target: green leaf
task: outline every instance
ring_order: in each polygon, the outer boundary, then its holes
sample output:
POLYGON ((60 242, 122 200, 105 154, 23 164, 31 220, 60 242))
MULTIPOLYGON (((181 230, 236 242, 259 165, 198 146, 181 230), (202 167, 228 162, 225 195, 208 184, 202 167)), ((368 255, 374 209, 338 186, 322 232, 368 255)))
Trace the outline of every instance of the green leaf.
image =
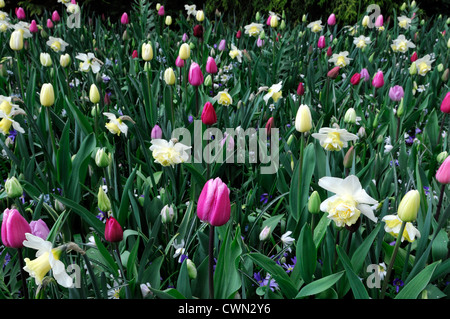
POLYGON ((98 250, 102 259, 101 261, 104 263, 115 276, 118 276, 118 266, 115 262, 114 259, 98 237, 97 234, 93 233, 94 239, 98 250))
POLYGON ((312 237, 312 231, 309 224, 305 224, 302 229, 300 233, 299 238, 297 242, 296 254, 297 258, 297 262, 296 266, 298 265, 301 278, 307 283, 312 282, 317 263, 317 250, 312 237))
POLYGON ((177 284, 177 290, 187 298, 191 298, 192 296, 191 288, 190 284, 190 280, 187 268, 187 259, 185 259, 182 264, 181 267, 178 277, 177 284))
POLYGON ((338 254, 346 272, 346 275, 349 281, 351 289, 352 289, 355 299, 370 299, 366 289, 361 281, 355 273, 351 265, 350 260, 344 250, 340 246, 336 246, 338 254))
POLYGON ((425 268, 404 287, 394 299, 416 299, 421 292, 425 289, 429 282, 432 276, 434 271, 440 262, 441 261, 437 261, 430 265, 425 268))
POLYGON ((328 289, 334 285, 342 276, 344 273, 344 271, 341 271, 341 272, 327 276, 312 282, 307 285, 303 287, 297 295, 296 298, 300 298, 304 297, 318 294, 328 289))
POLYGON ((357 274, 360 272, 363 266, 365 258, 367 257, 373 242, 380 230, 382 225, 380 222, 376 227, 367 237, 358 247, 352 256, 351 261, 353 268, 357 274))

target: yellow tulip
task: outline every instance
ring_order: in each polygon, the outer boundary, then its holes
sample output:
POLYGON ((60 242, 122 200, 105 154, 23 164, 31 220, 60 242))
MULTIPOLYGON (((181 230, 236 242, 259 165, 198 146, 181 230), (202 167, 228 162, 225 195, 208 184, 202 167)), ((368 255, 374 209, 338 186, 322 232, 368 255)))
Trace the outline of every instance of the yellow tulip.
POLYGON ((400 203, 398 209, 398 216, 402 221, 407 222, 413 222, 417 217, 418 211, 420 207, 420 193, 416 190, 411 190, 405 194, 400 203))
POLYGON ((23 31, 19 29, 11 33, 10 42, 10 47, 12 50, 19 51, 23 49, 23 31))
POLYGON ((40 94, 40 102, 42 106, 44 106, 48 107, 53 105, 55 100, 54 90, 52 84, 50 83, 46 83, 42 85, 42 86, 40 94))

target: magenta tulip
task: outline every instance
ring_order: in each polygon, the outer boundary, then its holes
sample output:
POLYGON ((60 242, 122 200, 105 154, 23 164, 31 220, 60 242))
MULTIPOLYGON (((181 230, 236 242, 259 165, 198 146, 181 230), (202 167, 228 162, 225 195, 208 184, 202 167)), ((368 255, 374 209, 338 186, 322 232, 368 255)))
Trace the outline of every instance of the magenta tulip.
POLYGON ((384 78, 383 73, 382 71, 378 71, 375 75, 372 81, 372 85, 376 88, 381 88, 384 84, 384 78))
POLYGON ((221 226, 228 222, 230 218, 231 208, 229 194, 229 189, 225 183, 224 184, 220 178, 215 178, 207 181, 203 188, 198 201, 197 208, 197 215, 199 219, 213 226, 221 226))
POLYGON ((40 220, 30 222, 31 233, 34 235, 43 239, 46 240, 50 231, 46 223, 41 219, 38 219, 40 220))
POLYGON ((216 74, 218 71, 218 69, 214 58, 212 57, 208 57, 206 64, 206 72, 212 74, 216 74))
POLYGON ((444 184, 449 184, 450 182, 450 156, 448 156, 441 165, 438 170, 436 174, 436 179, 439 183, 444 184))
POLYGON ((123 237, 123 230, 121 226, 117 220, 113 217, 109 217, 105 225, 105 239, 109 242, 118 242, 122 241, 123 237))
POLYGON ((301 82, 300 82, 297 88, 297 93, 299 96, 303 96, 305 92, 304 84, 301 82))
POLYGON ((325 48, 326 44, 325 39, 325 35, 324 37, 323 35, 319 37, 318 44, 317 43, 318 48, 322 49, 325 48))
POLYGON ((51 29, 51 27, 52 29, 54 25, 53 24, 53 23, 51 19, 47 19, 47 28, 51 29))
POLYGON ((162 130, 159 125, 155 125, 152 129, 151 134, 151 139, 161 139, 162 137, 162 130))
POLYGON ((450 92, 448 92, 444 98, 441 104, 440 108, 443 113, 450 113, 450 92))
POLYGON ((333 26, 336 24, 336 17, 334 13, 332 13, 329 17, 327 21, 328 25, 333 26))
POLYGON ((196 86, 200 86, 203 82, 204 80, 202 72, 199 65, 195 62, 192 62, 192 63, 189 70, 188 76, 188 80, 191 85, 196 86))
POLYGON ((27 17, 26 16, 24 9, 21 7, 20 7, 16 9, 16 15, 19 20, 23 20, 27 17))
POLYGON ((158 11, 158 15, 160 16, 164 16, 165 12, 164 6, 160 6, 159 10, 158 11))
POLYGON ((184 67, 185 64, 183 59, 182 59, 178 56, 175 62, 175 64, 176 66, 182 68, 180 67, 184 67))
POLYGON ((55 22, 59 22, 60 20, 60 16, 58 12, 58 11, 55 10, 52 14, 52 20, 55 22))
POLYGON ((27 233, 31 233, 31 229, 29 224, 19 212, 18 210, 14 209, 6 209, 3 213, 3 219, 1 229, 1 238, 3 243, 6 247, 15 248, 23 248, 23 241, 26 239, 25 234, 27 233))
POLYGON ((129 21, 128 14, 125 12, 124 12, 121 17, 121 24, 123 24, 124 25, 129 23, 129 21))
POLYGON ((410 60, 411 62, 415 62, 418 58, 418 56, 417 52, 415 52, 411 55, 410 60))
POLYGON ((359 84, 361 78, 361 74, 360 73, 356 73, 351 77, 350 81, 352 85, 356 85, 359 84))
POLYGON ((271 18, 273 16, 269 15, 266 22, 266 25, 270 26, 271 18))
POLYGON ((210 103, 209 101, 205 103, 201 116, 202 123, 206 125, 212 125, 216 123, 217 122, 217 118, 215 110, 211 102, 210 103))
POLYGON ((37 33, 39 31, 38 28, 37 24, 35 20, 32 20, 29 27, 29 31, 32 33, 37 33))

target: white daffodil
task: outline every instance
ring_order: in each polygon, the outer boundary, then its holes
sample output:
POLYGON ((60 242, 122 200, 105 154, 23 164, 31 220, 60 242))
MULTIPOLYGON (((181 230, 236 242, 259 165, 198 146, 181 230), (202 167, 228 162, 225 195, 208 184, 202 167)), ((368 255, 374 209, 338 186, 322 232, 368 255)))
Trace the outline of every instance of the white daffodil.
POLYGON ((152 152, 153 157, 155 161, 163 166, 172 166, 185 162, 189 159, 190 155, 186 151, 192 148, 191 146, 187 146, 181 143, 174 142, 172 139, 168 141, 163 139, 151 139, 152 146, 149 148, 152 152))
POLYGON ((220 91, 213 99, 214 102, 216 102, 221 105, 228 106, 232 104, 233 102, 231 95, 225 90, 226 91, 220 91))
POLYGON ((398 52, 405 53, 410 48, 415 48, 415 44, 410 41, 406 39, 404 35, 399 35, 393 42, 391 45, 391 47, 394 52, 398 52))
MULTIPOLYGON (((402 221, 397 215, 387 215, 381 220, 385 222, 385 231, 393 236, 397 238, 401 229, 402 221)), ((420 231, 415 228, 411 222, 407 222, 401 238, 401 243, 405 239, 410 242, 414 241, 416 237, 420 239, 420 231)))
POLYGON ((289 236, 292 234, 292 231, 288 231, 281 236, 281 240, 284 246, 286 247, 292 245, 295 239, 289 236))
POLYGON ((11 26, 15 30, 21 30, 23 38, 26 39, 26 38, 30 38, 32 37, 32 33, 29 30, 30 24, 26 22, 22 21, 19 22, 11 26))
POLYGON ((251 23, 251 24, 244 26, 245 32, 247 34, 251 36, 255 36, 255 37, 259 35, 263 30, 263 25, 258 23, 251 23))
POLYGON ((317 20, 308 24, 307 27, 310 28, 313 33, 317 33, 323 30, 322 22, 321 20, 317 20))
POLYGON ((68 13, 74 14, 78 14, 81 10, 79 5, 77 3, 73 3, 70 1, 66 2, 63 3, 66 5, 66 9, 68 13))
POLYGON ((399 27, 406 29, 409 27, 412 20, 404 15, 397 18, 398 19, 398 23, 399 27))
POLYGON ((356 223, 361 214, 361 213, 374 222, 377 222, 377 217, 375 217, 373 210, 378 205, 378 201, 369 196, 364 189, 363 189, 357 176, 351 175, 344 179, 332 177, 323 177, 318 181, 319 186, 331 192, 337 194, 328 198, 320 204, 320 208, 322 211, 328 213, 328 218, 334 220, 337 226, 341 227, 345 225, 350 226, 356 223))
POLYGON ((121 132, 122 133, 126 136, 127 136, 128 126, 122 121, 126 120, 131 122, 134 124, 135 122, 128 116, 121 116, 117 118, 115 114, 106 112, 102 113, 109 119, 109 121, 105 126, 112 134, 116 134, 120 136, 121 132))
POLYGON ((335 66, 344 67, 348 65, 352 59, 347 57, 349 53, 348 51, 344 51, 337 54, 333 54, 331 58, 329 60, 330 63, 335 63, 335 66))
POLYGON ((313 133, 311 136, 319 140, 320 144, 325 150, 332 151, 340 151, 343 147, 347 147, 349 141, 354 141, 358 139, 357 135, 350 133, 344 129, 331 128, 325 127, 327 128, 321 128, 318 133, 313 133))
POLYGON ((93 53, 89 53, 85 54, 86 53, 81 53, 75 56, 75 58, 81 61, 79 65, 80 70, 86 72, 90 70, 95 74, 99 72, 101 67, 100 61, 97 59, 93 53))
POLYGON ((369 37, 364 37, 366 36, 362 35, 358 37, 355 37, 353 42, 356 46, 357 48, 362 49, 364 48, 371 43, 371 41, 369 37))
POLYGON ((24 259, 26 264, 23 269, 29 273, 31 277, 35 278, 36 284, 41 285, 44 278, 49 271, 52 270, 52 275, 61 286, 68 288, 73 287, 73 279, 66 273, 65 266, 59 259, 61 254, 64 250, 64 247, 53 248, 52 243, 29 233, 25 233, 26 239, 22 244, 26 247, 37 250, 36 259, 32 260, 28 258, 24 259))
POLYGON ((10 21, 10 19, 8 13, 4 12, 5 11, 0 11, 0 21, 10 21))
POLYGON ((12 26, 9 22, 4 20, 0 20, 0 32, 2 32, 2 33, 7 31, 8 29, 12 28, 12 26))
POLYGON ((191 5, 186 5, 188 4, 184 5, 185 9, 187 13, 187 17, 188 16, 192 15, 195 16, 197 12, 196 7, 196 5, 195 4, 191 5))
POLYGON ((69 44, 63 40, 62 39, 50 36, 48 41, 46 43, 53 51, 58 52, 64 52, 66 48, 69 44))
POLYGON ((281 99, 282 95, 282 90, 281 92, 282 87, 282 83, 281 81, 278 83, 273 85, 268 89, 268 93, 266 93, 263 97, 264 100, 266 104, 267 104, 270 98, 272 98, 274 102, 277 102, 280 97, 281 99))
POLYGON ((237 49, 237 47, 233 44, 231 44, 231 49, 229 53, 229 55, 232 59, 236 59, 235 58, 241 63, 242 61, 242 57, 243 55, 241 50, 237 49))
POLYGON ((432 60, 430 55, 427 55, 415 61, 416 66, 418 74, 422 76, 426 75, 431 69, 431 64, 435 61, 433 60, 432 60))

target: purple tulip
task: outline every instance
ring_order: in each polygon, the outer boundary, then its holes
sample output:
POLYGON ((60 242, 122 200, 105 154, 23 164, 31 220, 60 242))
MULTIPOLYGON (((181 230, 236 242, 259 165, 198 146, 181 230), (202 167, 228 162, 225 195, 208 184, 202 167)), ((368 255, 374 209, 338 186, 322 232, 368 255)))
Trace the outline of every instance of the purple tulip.
POLYGON ((229 189, 225 183, 224 184, 220 178, 215 178, 207 181, 203 188, 198 200, 197 209, 197 215, 199 219, 213 226, 221 226, 228 222, 230 218, 231 208, 229 194, 229 189))
POLYGON ((390 88, 389 92, 389 96, 392 101, 401 101, 404 95, 404 91, 402 87, 398 85, 394 85, 396 86, 390 88))
POLYGON ((157 125, 155 125, 152 130, 151 133, 151 139, 161 139, 162 137, 162 132, 161 128, 157 125))
POLYGON ((224 51, 226 48, 226 40, 224 39, 223 38, 220 42, 218 47, 219 51, 224 51))
POLYGON ((46 240, 48 235, 50 231, 48 227, 45 222, 41 219, 38 219, 40 220, 30 222, 31 233, 34 235, 43 239, 46 240))
POLYGON ((360 71, 361 79, 363 79, 365 83, 366 82, 370 80, 370 75, 367 69, 365 68, 364 68, 360 71))

